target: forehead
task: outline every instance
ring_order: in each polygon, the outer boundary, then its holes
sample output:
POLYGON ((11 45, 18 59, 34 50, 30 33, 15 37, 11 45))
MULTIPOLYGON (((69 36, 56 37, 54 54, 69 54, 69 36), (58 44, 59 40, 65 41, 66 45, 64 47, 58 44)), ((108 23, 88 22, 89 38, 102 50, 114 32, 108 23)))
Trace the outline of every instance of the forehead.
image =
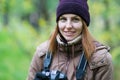
POLYGON ((75 14, 64 14, 59 17, 79 17, 79 18, 81 17, 75 14))

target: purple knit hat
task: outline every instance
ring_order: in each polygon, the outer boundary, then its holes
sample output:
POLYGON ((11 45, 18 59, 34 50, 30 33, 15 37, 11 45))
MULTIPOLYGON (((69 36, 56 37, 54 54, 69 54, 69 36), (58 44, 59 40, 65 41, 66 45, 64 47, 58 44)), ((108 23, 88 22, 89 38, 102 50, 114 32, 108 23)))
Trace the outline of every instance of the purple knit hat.
POLYGON ((87 2, 87 0, 59 0, 59 4, 57 8, 56 17, 56 21, 58 21, 60 16, 64 14, 71 13, 71 14, 75 14, 79 16, 86 22, 87 26, 89 26, 90 20, 89 8, 87 2))

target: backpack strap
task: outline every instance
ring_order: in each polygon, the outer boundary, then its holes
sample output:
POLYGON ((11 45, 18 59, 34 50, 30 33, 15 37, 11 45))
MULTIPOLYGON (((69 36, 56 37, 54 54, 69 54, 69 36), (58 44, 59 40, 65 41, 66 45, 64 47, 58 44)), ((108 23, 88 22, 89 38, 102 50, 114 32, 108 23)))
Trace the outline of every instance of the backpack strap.
POLYGON ((79 63, 76 70, 76 80, 82 80, 84 76, 86 67, 87 61, 84 54, 84 50, 80 58, 79 63))

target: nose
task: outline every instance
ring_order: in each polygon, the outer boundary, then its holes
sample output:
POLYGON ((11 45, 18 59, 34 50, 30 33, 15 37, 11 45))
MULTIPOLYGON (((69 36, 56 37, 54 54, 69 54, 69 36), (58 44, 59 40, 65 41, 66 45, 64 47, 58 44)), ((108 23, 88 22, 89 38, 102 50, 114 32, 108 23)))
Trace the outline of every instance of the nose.
POLYGON ((68 20, 66 24, 66 28, 68 28, 68 29, 72 28, 72 24, 70 20, 68 20))

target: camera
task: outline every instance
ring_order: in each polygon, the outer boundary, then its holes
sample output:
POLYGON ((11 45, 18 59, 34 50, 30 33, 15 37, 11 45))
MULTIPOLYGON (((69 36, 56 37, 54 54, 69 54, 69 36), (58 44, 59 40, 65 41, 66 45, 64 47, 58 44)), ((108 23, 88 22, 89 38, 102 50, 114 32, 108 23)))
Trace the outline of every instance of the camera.
MULTIPOLYGON (((63 73, 57 70, 49 70, 52 59, 52 56, 49 51, 47 54, 46 52, 46 55, 44 59, 44 62, 43 67, 44 67, 41 72, 36 73, 34 80, 68 80, 66 75, 63 73)), ((76 80, 82 80, 83 76, 84 77, 86 65, 87 65, 87 61, 84 55, 84 51, 83 50, 82 56, 80 58, 79 63, 77 67, 76 74, 76 80)))
POLYGON ((36 75, 34 80, 68 80, 66 75, 63 73, 57 70, 51 70, 53 71, 47 70, 43 70, 42 72, 38 72, 36 75))

